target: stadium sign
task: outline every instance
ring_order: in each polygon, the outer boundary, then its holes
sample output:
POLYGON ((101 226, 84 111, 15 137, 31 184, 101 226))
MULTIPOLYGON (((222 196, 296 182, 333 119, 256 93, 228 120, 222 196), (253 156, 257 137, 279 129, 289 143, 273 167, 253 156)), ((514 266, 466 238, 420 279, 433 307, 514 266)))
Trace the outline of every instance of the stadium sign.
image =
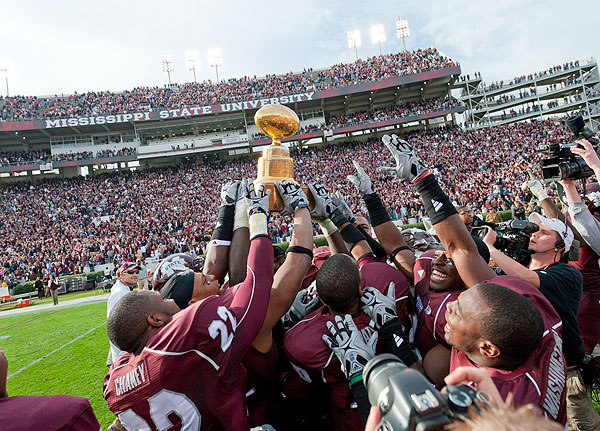
POLYGON ((232 112, 250 109, 257 109, 263 106, 271 104, 287 104, 312 100, 315 93, 315 91, 304 93, 239 102, 234 102, 214 105, 200 106, 194 106, 150 112, 140 112, 98 116, 55 119, 45 119, 45 129, 52 128, 102 125, 119 123, 174 119, 228 112, 232 112))

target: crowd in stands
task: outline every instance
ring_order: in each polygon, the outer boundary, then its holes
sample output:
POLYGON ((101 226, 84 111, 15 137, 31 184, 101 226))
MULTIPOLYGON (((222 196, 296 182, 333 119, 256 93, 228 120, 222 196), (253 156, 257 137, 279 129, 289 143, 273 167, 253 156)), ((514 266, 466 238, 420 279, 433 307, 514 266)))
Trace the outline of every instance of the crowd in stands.
POLYGON ((290 73, 277 75, 268 75, 260 78, 247 76, 214 83, 210 81, 195 83, 176 84, 166 87, 140 87, 118 93, 106 91, 100 92, 76 93, 69 95, 56 95, 52 97, 16 96, 0 98, 0 121, 15 121, 104 115, 137 112, 144 112, 188 106, 213 104, 258 99, 333 88, 411 74, 436 69, 454 66, 455 62, 439 53, 434 47, 427 49, 373 57, 347 64, 338 64, 317 73, 310 69, 297 74, 290 73))
POLYGON ((559 72, 569 70, 573 68, 579 67, 579 61, 577 60, 573 62, 568 62, 561 65, 557 65, 541 71, 531 74, 518 76, 514 78, 508 82, 502 81, 496 81, 485 86, 477 91, 478 92, 490 91, 499 89, 516 84, 522 83, 523 82, 530 81, 559 72))
POLYGON ((44 150, 37 150, 35 151, 12 151, 0 152, 0 167, 4 167, 14 165, 22 165, 34 163, 44 163, 48 162, 51 158, 50 151, 44 150))
MULTIPOLYGON (((217 162, 194 167, 153 169, 147 171, 123 172, 85 178, 43 180, 34 185, 23 183, 1 186, 0 231, 0 266, 13 282, 29 278, 32 273, 42 269, 59 273, 69 273, 95 264, 138 255, 162 257, 173 252, 186 251, 201 255, 214 224, 216 187, 223 178, 251 178, 256 176, 256 159, 242 158, 224 162, 217 162), (113 216, 109 221, 98 221, 101 216, 113 216)), ((499 128, 471 131, 454 128, 411 133, 407 137, 427 164, 438 169, 438 177, 454 202, 468 205, 480 212, 509 209, 512 204, 525 205, 531 197, 518 187, 527 174, 527 169, 538 170, 536 148, 545 132, 553 139, 559 139, 567 133, 562 126, 548 120, 543 122, 519 123, 499 128)), ((367 214, 364 205, 356 196, 345 177, 352 172, 351 160, 357 160, 377 182, 381 195, 393 218, 405 223, 422 220, 424 210, 414 191, 395 180, 376 172, 377 167, 393 163, 379 139, 364 143, 348 142, 319 149, 305 148, 293 153, 296 180, 303 184, 322 181, 347 196, 356 213, 367 214)), ((284 218, 274 217, 272 236, 283 240, 287 237, 284 218)))
POLYGON ((108 149, 95 152, 90 151, 82 152, 71 153, 55 154, 52 157, 52 161, 69 161, 80 160, 117 157, 129 155, 133 155, 137 154, 137 149, 134 147, 130 148, 126 148, 110 150, 108 149))
POLYGON ((4 152, 0 153, 0 167, 4 167, 17 165, 40 164, 46 163, 52 161, 68 161, 117 157, 128 155, 133 155, 137 154, 137 148, 124 148, 112 150, 102 150, 95 152, 90 151, 82 152, 73 152, 51 155, 49 150, 39 150, 27 152, 4 152))
POLYGON ((354 112, 347 114, 335 116, 331 116, 330 121, 330 127, 335 128, 344 127, 359 124, 381 121, 398 118, 406 116, 447 109, 455 106, 459 104, 459 100, 453 99, 449 100, 445 99, 433 99, 411 102, 402 105, 398 105, 367 111, 354 112))

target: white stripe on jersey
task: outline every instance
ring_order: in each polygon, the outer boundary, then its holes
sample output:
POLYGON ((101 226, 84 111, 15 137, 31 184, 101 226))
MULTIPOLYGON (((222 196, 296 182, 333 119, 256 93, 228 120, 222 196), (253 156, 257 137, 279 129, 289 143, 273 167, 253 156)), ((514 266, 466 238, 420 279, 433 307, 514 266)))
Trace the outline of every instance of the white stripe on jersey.
POLYGON ((215 363, 212 359, 205 354, 195 349, 190 350, 182 352, 172 352, 150 349, 146 347, 142 350, 152 353, 168 356, 181 356, 191 352, 195 353, 204 359, 212 365, 215 370, 219 371, 219 365, 215 363))
POLYGON ((435 320, 434 318, 433 331, 432 329, 434 339, 438 340, 437 339, 436 332, 435 327, 436 329, 436 325, 439 314, 443 306, 451 295, 452 294, 448 294, 444 300, 443 300, 438 309, 436 313, 435 320))
POLYGON ((248 265, 247 267, 248 271, 250 271, 252 275, 252 291, 250 299, 248 302, 248 305, 243 315, 239 321, 236 326, 237 327, 242 323, 250 308, 254 294, 255 290, 255 274, 253 270, 248 265))
POLYGON ((528 372, 524 374, 531 380, 531 381, 534 385, 539 395, 541 396, 541 392, 537 383, 529 373, 528 372))

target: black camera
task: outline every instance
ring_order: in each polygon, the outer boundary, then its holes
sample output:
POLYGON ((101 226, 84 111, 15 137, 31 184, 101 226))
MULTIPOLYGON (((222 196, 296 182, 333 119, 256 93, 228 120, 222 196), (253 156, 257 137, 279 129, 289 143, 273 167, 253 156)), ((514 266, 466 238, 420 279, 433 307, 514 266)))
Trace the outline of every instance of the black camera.
POLYGON ((382 419, 378 429, 388 431, 423 431, 442 430, 452 421, 470 417, 471 410, 480 413, 482 405, 491 405, 491 400, 489 396, 466 385, 447 385, 447 394, 440 394, 434 387, 422 374, 415 370, 407 367, 395 356, 391 354, 380 354, 368 361, 363 373, 363 378, 371 405, 378 407, 381 413, 382 419))
POLYGON ((581 139, 587 139, 592 145, 597 152, 598 138, 594 136, 593 131, 586 127, 583 118, 579 113, 568 118, 565 122, 566 125, 573 134, 571 142, 567 144, 556 143, 544 144, 537 147, 536 150, 545 156, 540 160, 543 180, 547 183, 568 178, 574 180, 591 177, 594 173, 593 170, 589 167, 583 158, 572 153, 570 149, 577 145, 574 142, 581 139))
POLYGON ((488 226, 495 230, 499 235, 494 243, 494 247, 521 264, 526 266, 532 257, 528 251, 531 234, 539 230, 539 226, 534 223, 523 220, 514 219, 506 222, 498 223, 494 223, 486 222, 475 216, 471 225, 475 228, 480 228, 484 226, 488 226))

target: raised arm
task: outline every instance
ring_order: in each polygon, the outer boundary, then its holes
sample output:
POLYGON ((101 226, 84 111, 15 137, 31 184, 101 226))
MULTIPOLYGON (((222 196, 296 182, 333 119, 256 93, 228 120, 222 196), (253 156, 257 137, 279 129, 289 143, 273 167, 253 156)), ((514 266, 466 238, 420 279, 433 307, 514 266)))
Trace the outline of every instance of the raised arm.
POLYGON ((229 363, 234 364, 239 363, 249 347, 253 342, 264 322, 273 281, 273 251, 272 242, 268 235, 268 218, 270 214, 268 207, 270 191, 264 192, 264 184, 259 184, 256 192, 251 182, 244 180, 242 183, 247 191, 246 199, 251 243, 248 258, 248 266, 246 278, 239 287, 229 309, 236 319, 236 328, 231 347, 229 363))
POLYGON ((217 223, 208 246, 203 272, 205 275, 210 274, 214 275, 220 283, 218 284, 223 284, 224 279, 228 271, 228 259, 229 251, 232 239, 235 209, 240 181, 229 181, 221 187, 221 199, 218 212, 217 223))
POLYGON ((383 140, 384 144, 392 154, 396 162, 396 167, 377 168, 382 172, 390 175, 394 175, 413 185, 420 195, 426 210, 437 233, 449 256, 453 260, 460 275, 465 284, 469 287, 494 277, 495 273, 480 256, 475 243, 448 197, 442 190, 434 176, 422 163, 413 150, 412 146, 395 135, 384 135, 383 140))
POLYGON ((379 196, 373 189, 371 181, 369 177, 357 161, 353 161, 355 172, 347 177, 350 182, 354 184, 365 203, 367 207, 371 221, 379 242, 391 259, 396 267, 412 282, 414 279, 414 272, 415 256, 413 250, 407 245, 401 232, 391 220, 386 209, 379 196))
POLYGON ((275 325, 288 310, 301 287, 303 279, 312 261, 312 224, 308 208, 308 200, 299 185, 286 181, 276 183, 277 190, 283 199, 285 207, 283 214, 293 214, 294 222, 294 228, 286 259, 275 275, 266 316, 261 329, 253 343, 254 348, 263 353, 268 353, 272 346, 272 330, 275 325))
POLYGON ((361 256, 373 252, 363 235, 354 225, 350 223, 348 217, 333 202, 326 188, 321 185, 308 185, 316 203, 315 208, 311 214, 315 217, 326 217, 335 225, 340 233, 346 248, 354 258, 358 260, 361 256))
POLYGON ((229 251, 229 282, 230 286, 236 285, 244 280, 247 272, 247 259, 250 245, 249 228, 244 193, 238 193, 238 198, 236 204, 233 231, 232 244, 229 251))

